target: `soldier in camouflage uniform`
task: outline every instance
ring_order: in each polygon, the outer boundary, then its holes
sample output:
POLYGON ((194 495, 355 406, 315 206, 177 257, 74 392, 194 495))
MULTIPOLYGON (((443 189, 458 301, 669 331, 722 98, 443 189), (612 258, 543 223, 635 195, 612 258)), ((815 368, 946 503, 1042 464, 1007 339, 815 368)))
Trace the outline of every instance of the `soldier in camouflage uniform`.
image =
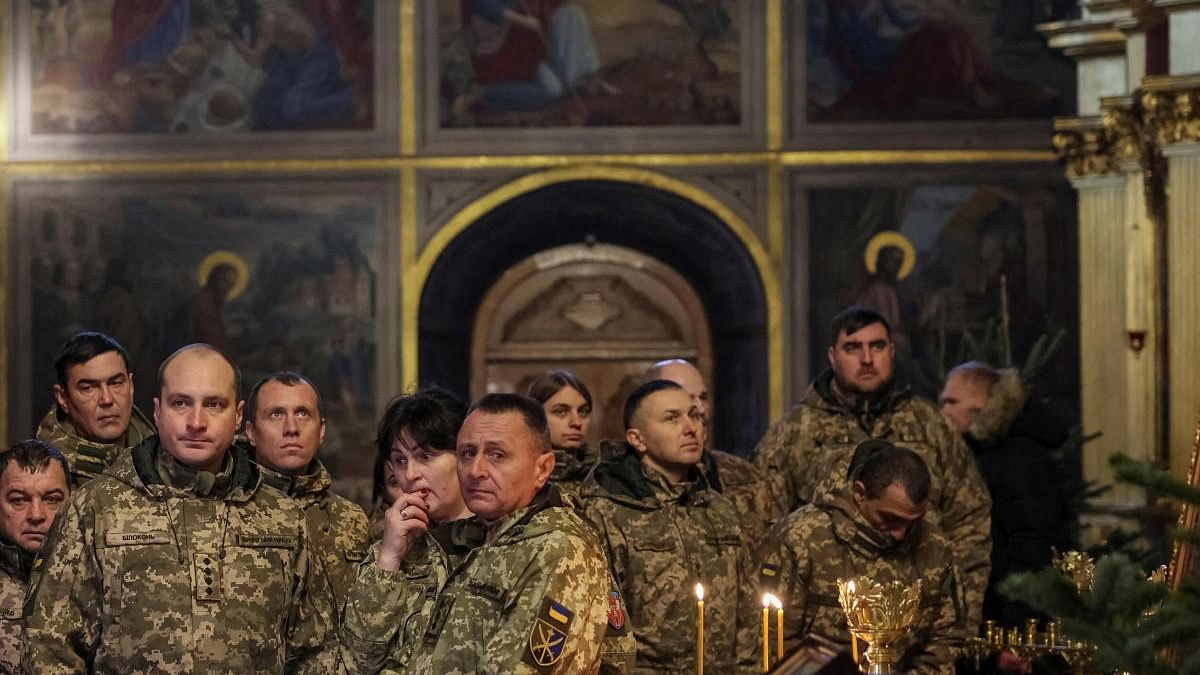
POLYGON ((684 390, 672 381, 656 380, 642 385, 630 395, 625 407, 627 453, 599 464, 582 488, 585 512, 600 530, 612 569, 637 630, 637 672, 669 671, 695 671, 696 605, 693 589, 697 582, 705 586, 707 639, 705 647, 706 666, 714 672, 732 672, 740 656, 748 658, 753 647, 752 620, 739 610, 748 603, 753 571, 736 508, 730 500, 712 487, 705 464, 701 464, 700 416, 684 390))
POLYGON ((264 482, 292 497, 303 511, 310 536, 310 549, 321 561, 321 576, 339 609, 367 551, 367 518, 361 507, 335 494, 330 489, 333 479, 316 455, 325 433, 325 420, 321 413, 320 398, 315 386, 308 378, 294 372, 276 372, 268 375, 254 386, 247 401, 245 434, 263 474, 264 482))
POLYGON ((68 496, 68 467, 65 457, 53 446, 41 440, 26 440, 15 444, 0 454, 0 673, 18 673, 20 668, 19 660, 23 635, 21 619, 23 602, 34 558, 40 550, 57 512, 68 496))
POLYGON ((189 345, 167 359, 160 370, 160 397, 155 399, 155 420, 161 432, 122 456, 102 474, 75 493, 59 515, 47 541, 44 562, 34 572, 25 608, 26 643, 21 662, 26 673, 93 673, 332 672, 336 667, 335 633, 325 620, 333 614, 332 602, 313 574, 305 522, 297 507, 274 489, 261 488, 258 468, 242 454, 229 451, 242 412, 236 366, 209 345, 189 345))
POLYGON ((533 379, 528 386, 527 395, 542 404, 550 426, 551 443, 555 454, 555 465, 551 480, 568 493, 576 493, 598 460, 598 454, 588 446, 587 437, 593 405, 591 393, 584 382, 573 373, 563 370, 551 370, 533 379))
POLYGON ((562 501, 556 488, 548 482, 554 463, 544 413, 535 400, 509 394, 489 394, 473 406, 458 436, 456 470, 467 505, 477 516, 439 523, 437 503, 428 504, 418 491, 404 494, 388 512, 385 535, 361 570, 346 606, 342 629, 344 663, 356 673, 468 674, 473 673, 596 673, 600 668, 603 635, 613 622, 604 556, 593 528, 562 501))
POLYGON ((733 502, 739 513, 747 542, 758 542, 766 531, 782 514, 778 500, 774 499, 760 473, 750 462, 736 455, 707 448, 707 442, 711 437, 710 394, 701 372, 692 364, 680 358, 657 362, 646 373, 646 380, 662 379, 674 382, 683 388, 697 408, 702 420, 702 444, 705 448, 703 461, 708 468, 709 475, 714 477, 713 486, 733 502))
POLYGON ((904 656, 900 669, 910 673, 953 675, 953 649, 972 633, 965 625, 951 546, 934 525, 923 519, 929 491, 929 472, 917 453, 879 441, 865 441, 856 454, 854 475, 836 498, 807 505, 786 516, 765 538, 758 553, 761 590, 778 596, 784 607, 784 652, 797 647, 810 632, 848 645, 851 638, 839 599, 838 581, 864 576, 876 582, 901 581, 910 585, 920 578, 923 585, 921 605, 911 636, 900 645, 904 656))
POLYGON ((838 496, 839 483, 847 473, 853 448, 864 439, 877 438, 901 444, 922 456, 933 475, 927 519, 951 540, 957 564, 963 575, 968 624, 978 625, 990 567, 990 496, 971 455, 959 435, 950 429, 936 407, 893 380, 894 347, 887 322, 874 310, 852 307, 835 316, 828 353, 831 368, 816 379, 802 400, 767 432, 759 444, 753 463, 764 473, 785 511, 838 496))
POLYGON ((55 363, 57 382, 54 388, 56 403, 39 424, 35 437, 53 444, 65 455, 71 468, 71 481, 76 487, 98 475, 122 452, 138 444, 155 433, 152 423, 133 403, 134 390, 133 376, 128 367, 128 357, 123 347, 109 336, 95 332, 84 332, 74 336, 64 344, 55 363))

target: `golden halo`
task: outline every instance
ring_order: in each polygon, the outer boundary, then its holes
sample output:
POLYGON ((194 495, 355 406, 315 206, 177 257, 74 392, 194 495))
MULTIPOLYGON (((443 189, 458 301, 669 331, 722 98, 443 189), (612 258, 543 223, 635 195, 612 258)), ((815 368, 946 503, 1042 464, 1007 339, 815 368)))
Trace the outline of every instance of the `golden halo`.
POLYGON ((245 291, 248 285, 250 275, 248 262, 235 252, 226 250, 217 250, 207 255, 197 268, 197 276, 199 287, 204 287, 212 270, 221 265, 228 265, 235 270, 236 276, 234 284, 227 295, 226 300, 231 301, 241 296, 245 291))
POLYGON ((899 232, 890 230, 877 233, 868 243, 865 250, 865 263, 867 271, 872 274, 876 274, 876 264, 878 253, 882 248, 890 246, 900 248, 904 256, 898 278, 902 280, 908 277, 914 269, 916 261, 916 253, 913 244, 903 235, 899 232))

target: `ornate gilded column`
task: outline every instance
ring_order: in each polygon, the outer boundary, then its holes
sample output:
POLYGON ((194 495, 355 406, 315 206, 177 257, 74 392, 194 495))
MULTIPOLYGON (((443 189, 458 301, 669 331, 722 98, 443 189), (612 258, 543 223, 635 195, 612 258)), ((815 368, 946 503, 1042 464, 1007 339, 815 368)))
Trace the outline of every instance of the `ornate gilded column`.
MULTIPOLYGON (((1118 169, 1110 138, 1100 117, 1060 119, 1056 123, 1055 148, 1065 163, 1068 177, 1078 192, 1079 220, 1081 399, 1083 429, 1089 432, 1101 431, 1104 435, 1084 446, 1083 473, 1086 479, 1107 483, 1113 480, 1106 460, 1111 454, 1125 449, 1129 426, 1128 406, 1129 376, 1126 361, 1113 355, 1125 352, 1125 314, 1118 310, 1126 304, 1126 258, 1125 235, 1127 179, 1118 169)), ((1127 502, 1128 494, 1110 494, 1105 499, 1127 502)))
MULTIPOLYGON (((1177 47, 1172 43, 1172 75, 1147 78, 1144 82, 1141 103, 1147 123, 1153 128, 1155 140, 1167 162, 1166 272, 1168 346, 1167 350, 1168 434, 1169 454, 1172 471, 1181 476, 1187 470, 1195 425, 1200 416, 1200 380, 1196 365, 1200 356, 1200 176, 1200 73, 1175 74, 1177 47)), ((1193 33, 1189 40, 1190 47, 1200 59, 1200 41, 1193 33)), ((1170 15, 1172 42, 1177 38, 1175 22, 1178 14, 1170 15)), ((1190 67, 1200 67, 1200 62, 1184 61, 1190 67)))
MULTIPOLYGON (((1041 26, 1051 45, 1077 60, 1079 117, 1056 119, 1054 145, 1078 194, 1079 212, 1081 401, 1083 427, 1087 432, 1103 431, 1103 437, 1084 445, 1083 472, 1086 479, 1107 483, 1113 480, 1106 459, 1114 452, 1126 450, 1130 431, 1129 363, 1116 356, 1126 352, 1126 240, 1128 180, 1121 171, 1114 149, 1112 129, 1105 127, 1101 106, 1101 98, 1128 95, 1128 79, 1125 36, 1115 25, 1130 18, 1130 9, 1121 2, 1083 2, 1081 19, 1041 26)), ((1106 495, 1105 500, 1126 506, 1135 496, 1127 492, 1106 495)))

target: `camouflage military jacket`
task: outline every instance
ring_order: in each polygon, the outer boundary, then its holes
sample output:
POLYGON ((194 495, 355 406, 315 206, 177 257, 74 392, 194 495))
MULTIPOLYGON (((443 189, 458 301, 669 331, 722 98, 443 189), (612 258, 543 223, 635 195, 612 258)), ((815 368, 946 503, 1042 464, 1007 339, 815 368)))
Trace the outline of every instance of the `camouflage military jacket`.
POLYGON ((736 509, 731 501, 711 487, 703 471, 695 470, 692 481, 681 486, 670 484, 661 474, 644 468, 637 455, 629 450, 625 455, 599 464, 581 490, 586 514, 600 530, 612 570, 636 629, 637 645, 636 673, 669 670, 676 672, 696 671, 695 647, 697 631, 695 583, 702 583, 706 590, 706 623, 705 664, 713 672, 733 672, 740 655, 751 655, 746 640, 753 640, 752 620, 739 610, 748 600, 753 571, 736 509))
POLYGON ((265 483, 285 493, 295 501, 304 513, 310 541, 310 549, 321 562, 319 573, 328 593, 333 597, 336 607, 340 609, 357 574, 358 567, 366 555, 368 520, 361 507, 331 492, 332 478, 320 460, 314 460, 307 474, 293 479, 259 465, 265 483))
POLYGON ((877 581, 923 582, 923 596, 913 635, 904 645, 903 671, 924 674, 952 675, 954 671, 952 649, 968 636, 957 585, 957 572, 947 540, 927 522, 919 523, 902 542, 897 543, 887 535, 872 528, 849 501, 841 500, 834 504, 821 503, 805 506, 788 515, 768 534, 759 550, 760 591, 775 593, 784 605, 785 652, 793 649, 810 631, 842 643, 851 642, 844 612, 839 603, 837 581, 863 575, 877 581))
POLYGON ((733 454, 717 451, 706 451, 705 460, 720 486, 718 490, 733 503, 741 519, 745 541, 756 544, 782 514, 778 500, 773 498, 760 472, 748 461, 733 454))
POLYGON ((447 675, 529 673, 596 673, 600 667, 601 643, 608 622, 609 588, 603 553, 593 528, 561 500, 555 487, 545 488, 531 505, 490 526, 475 517, 437 526, 416 542, 395 574, 379 570, 372 554, 363 565, 345 607, 342 628, 343 661, 352 673, 447 675))
POLYGON ((390 505, 381 499, 374 499, 370 512, 368 516, 368 541, 373 543, 380 540, 383 534, 385 523, 385 515, 390 505))
POLYGON ((989 574, 991 545, 990 496, 970 452, 959 435, 951 430, 933 405, 899 388, 861 410, 853 410, 832 391, 832 371, 827 371, 813 383, 803 400, 767 431, 757 449, 754 464, 768 479, 772 493, 780 497, 787 512, 816 500, 831 500, 841 495, 855 445, 869 438, 880 438, 915 451, 925 459, 931 473, 930 508, 925 517, 951 541, 957 564, 963 575, 969 625, 978 625, 989 574))
POLYGON ((175 462, 153 437, 122 456, 100 476, 84 485, 60 511, 44 546, 44 562, 35 569, 25 607, 26 643, 21 662, 28 673, 121 673, 303 672, 328 673, 336 668, 335 630, 325 622, 333 614, 332 601, 313 580, 305 523, 296 506, 272 488, 261 489, 258 468, 238 453, 229 453, 224 472, 197 487, 197 473, 175 462))
POLYGON ((69 419, 59 413, 56 404, 40 422, 36 434, 37 438, 55 445, 65 456, 71 469, 70 476, 72 487, 77 487, 97 476, 115 461, 121 450, 136 446, 156 433, 153 423, 134 405, 124 444, 93 442, 80 437, 69 419))
POLYGON ((21 619, 26 586, 33 557, 15 544, 0 535, 0 673, 6 675, 18 673, 20 668, 20 652, 23 633, 21 619))
POLYGON ((551 478, 562 490, 577 494, 587 476, 598 460, 599 455, 586 446, 576 449, 554 448, 555 460, 555 466, 551 478))

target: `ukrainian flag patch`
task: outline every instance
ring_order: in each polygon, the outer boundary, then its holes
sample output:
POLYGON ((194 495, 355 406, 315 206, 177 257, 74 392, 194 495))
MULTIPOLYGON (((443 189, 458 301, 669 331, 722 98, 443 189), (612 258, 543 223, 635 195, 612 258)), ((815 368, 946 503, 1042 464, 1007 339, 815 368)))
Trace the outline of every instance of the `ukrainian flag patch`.
POLYGON ((573 618, 573 611, 550 598, 544 598, 541 606, 532 626, 527 642, 527 648, 522 660, 540 673, 549 673, 561 658, 568 638, 569 628, 573 618))

